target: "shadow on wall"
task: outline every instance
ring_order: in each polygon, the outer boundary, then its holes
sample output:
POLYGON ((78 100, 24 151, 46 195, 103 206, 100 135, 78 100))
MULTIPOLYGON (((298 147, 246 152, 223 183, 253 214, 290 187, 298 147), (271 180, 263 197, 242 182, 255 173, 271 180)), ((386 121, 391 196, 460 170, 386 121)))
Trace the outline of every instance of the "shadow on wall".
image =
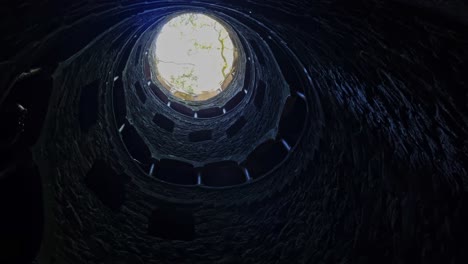
POLYGON ((0 131, 0 263, 31 263, 39 249, 42 238, 43 224, 42 184, 38 168, 33 159, 30 149, 38 140, 46 114, 50 95, 52 88, 52 79, 47 72, 39 70, 37 74, 31 75, 21 79, 13 85, 12 91, 0 107, 0 119, 2 123, 0 131))

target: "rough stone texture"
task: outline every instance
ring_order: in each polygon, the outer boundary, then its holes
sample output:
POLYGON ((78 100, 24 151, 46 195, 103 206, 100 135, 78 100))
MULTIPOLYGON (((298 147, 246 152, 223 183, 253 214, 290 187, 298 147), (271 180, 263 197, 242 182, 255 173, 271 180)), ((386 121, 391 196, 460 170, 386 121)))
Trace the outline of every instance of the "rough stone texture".
MULTIPOLYGON (((4 29, 5 45, 0 54, 1 75, 0 90, 7 91, 5 83, 32 67, 40 67, 53 73, 54 84, 47 117, 40 138, 32 151, 44 182, 45 220, 44 238, 37 263, 454 263, 465 263, 468 258, 468 205, 466 165, 467 161, 467 116, 468 28, 459 15, 465 5, 458 1, 412 1, 414 5, 383 1, 269 1, 219 1, 199 4, 233 17, 256 32, 271 48, 279 40, 297 55, 304 68, 302 74, 311 81, 302 83, 309 109, 305 133, 283 164, 271 174, 253 183, 231 188, 217 189, 178 186, 164 183, 147 176, 129 155, 119 138, 117 125, 106 118, 112 114, 112 106, 105 104, 115 76, 111 74, 119 66, 124 36, 119 41, 119 34, 107 34, 113 30, 130 35, 146 22, 143 11, 167 6, 177 2, 93 1, 76 2, 72 5, 51 1, 12 5, 1 24, 4 29), (131 179, 125 186, 126 196, 120 211, 109 208, 85 185, 85 178, 97 160, 102 160, 118 173, 128 175, 131 179), (194 222, 194 238, 179 240, 157 235, 148 228, 157 208, 170 208, 170 212, 190 212, 194 222), (97 120, 86 134, 79 130, 79 100, 82 88, 97 78, 101 79, 97 120), (436 7, 445 2, 442 14, 436 7)), ((284 75, 296 68, 299 62, 293 60, 279 64, 284 75)), ((272 48, 275 57, 282 49, 272 48)), ((161 218, 152 223, 168 223, 161 218)), ((147 119, 152 124, 154 112, 147 119)), ((241 149, 248 147, 237 141, 241 149)), ((241 114, 249 121, 252 116, 241 114)))

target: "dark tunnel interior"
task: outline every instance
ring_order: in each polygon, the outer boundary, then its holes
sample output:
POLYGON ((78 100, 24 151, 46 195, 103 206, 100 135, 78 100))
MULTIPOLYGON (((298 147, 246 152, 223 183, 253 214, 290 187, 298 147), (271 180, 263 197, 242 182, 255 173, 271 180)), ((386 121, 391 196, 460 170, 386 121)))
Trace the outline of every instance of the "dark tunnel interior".
MULTIPOLYGON (((0 65, 0 263, 66 264, 85 263, 121 264, 174 263, 468 263, 468 4, 463 0, 358 0, 354 1, 334 0, 202 0, 194 1, 140 0, 8 1, 0 2, 0 26, 2 33, 0 65), (200 100, 190 87, 184 94, 186 82, 164 79, 155 41, 168 19, 183 14, 204 14, 216 20, 224 27, 234 47, 227 49, 219 31, 218 39, 224 66, 216 96, 200 100), (226 54, 232 54, 232 66, 228 74, 226 54)), ((171 67, 188 68, 195 64, 178 63, 175 57, 171 67)), ((202 66, 209 70, 215 65, 206 59, 202 66)), ((204 50, 213 50, 212 46, 198 45, 204 50)), ((191 81, 202 79, 189 75, 191 81)))

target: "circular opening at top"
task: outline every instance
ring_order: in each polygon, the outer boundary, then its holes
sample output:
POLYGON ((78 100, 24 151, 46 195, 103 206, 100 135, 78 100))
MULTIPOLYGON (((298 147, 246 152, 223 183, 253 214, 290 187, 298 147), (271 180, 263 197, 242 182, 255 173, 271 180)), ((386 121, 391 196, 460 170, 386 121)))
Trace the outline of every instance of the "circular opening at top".
POLYGON ((203 101, 214 97, 226 89, 234 78, 237 49, 225 26, 215 19, 202 13, 184 13, 174 17, 164 24, 156 38, 155 49, 155 56, 156 76, 162 86, 175 96, 185 101, 203 101))

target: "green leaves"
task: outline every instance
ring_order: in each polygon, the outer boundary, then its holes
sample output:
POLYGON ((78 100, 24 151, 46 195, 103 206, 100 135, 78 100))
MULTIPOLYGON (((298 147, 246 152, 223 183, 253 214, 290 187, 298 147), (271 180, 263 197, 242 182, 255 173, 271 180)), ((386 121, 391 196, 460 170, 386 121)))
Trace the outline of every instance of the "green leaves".
POLYGON ((185 91, 185 92, 189 94, 194 95, 194 87, 198 78, 194 73, 195 72, 193 68, 189 70, 189 71, 177 76, 171 75, 170 78, 170 82, 175 86, 185 91))

